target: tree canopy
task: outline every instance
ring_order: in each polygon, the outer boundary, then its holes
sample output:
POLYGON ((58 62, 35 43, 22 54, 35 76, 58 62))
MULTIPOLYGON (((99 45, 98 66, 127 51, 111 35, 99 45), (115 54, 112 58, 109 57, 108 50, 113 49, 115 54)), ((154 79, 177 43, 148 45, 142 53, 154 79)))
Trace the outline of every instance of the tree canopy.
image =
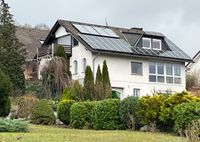
POLYGON ((3 72, 7 74, 10 78, 10 79, 13 84, 14 90, 16 94, 18 91, 23 92, 25 88, 25 81, 23 71, 23 65, 25 62, 25 51, 22 47, 22 45, 16 37, 15 33, 16 31, 14 23, 13 16, 9 11, 9 7, 7 3, 3 0, 1 0, 0 5, 0 66, 3 72))

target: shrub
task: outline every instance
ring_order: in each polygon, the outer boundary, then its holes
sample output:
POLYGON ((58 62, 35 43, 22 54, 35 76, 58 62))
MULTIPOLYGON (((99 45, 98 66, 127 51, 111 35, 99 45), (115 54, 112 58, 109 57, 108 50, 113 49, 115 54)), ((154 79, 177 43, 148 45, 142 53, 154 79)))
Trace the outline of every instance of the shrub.
POLYGON ((165 127, 169 130, 171 130, 173 128, 174 122, 172 119, 173 109, 176 105, 186 102, 195 101, 200 101, 200 99, 187 93, 188 92, 181 92, 183 93, 178 93, 171 95, 163 101, 163 103, 161 107, 161 111, 159 117, 159 118, 165 127))
POLYGON ((186 130, 185 131, 185 135, 188 141, 191 142, 199 142, 200 140, 200 119, 198 120, 194 120, 191 122, 192 123, 188 125, 186 130))
POLYGON ((0 117, 4 117, 8 115, 10 111, 10 100, 9 96, 11 95, 12 91, 13 87, 12 89, 12 84, 8 76, 6 76, 0 69, 0 117))
POLYGON ((87 66, 85 71, 84 86, 83 88, 84 100, 93 100, 94 98, 93 94, 94 96, 94 79, 92 71, 90 66, 87 66))
POLYGON ((28 122, 26 121, 18 120, 14 119, 16 120, 6 119, 4 119, 0 118, 0 132, 27 132, 28 130, 28 122))
POLYGON ((31 122, 35 124, 39 124, 50 125, 55 124, 56 119, 53 111, 48 103, 48 101, 46 100, 42 100, 40 101, 39 101, 35 108, 32 111, 31 118, 31 122))
POLYGON ((99 130, 111 130, 121 128, 121 125, 119 116, 120 100, 116 99, 106 99, 108 100, 99 101, 95 106, 93 110, 93 114, 92 121, 93 119, 92 125, 93 123, 93 128, 99 130))
POLYGON ((57 110, 58 105, 59 101, 55 100, 49 100, 48 102, 54 112, 58 111, 57 110))
POLYGON ((26 118, 26 119, 30 118, 32 110, 36 105, 38 102, 39 101, 37 97, 33 95, 27 95, 20 97, 20 98, 17 105, 17 117, 20 118, 26 118))
POLYGON ((67 125, 70 124, 70 109, 73 103, 75 103, 75 101, 73 100, 65 100, 61 101, 58 105, 57 112, 58 113, 57 116, 59 120, 63 122, 63 123, 67 125))
POLYGON ((112 98, 112 90, 110 80, 109 73, 107 65, 106 60, 104 60, 103 65, 102 73, 103 87, 103 92, 104 98, 112 98))
POLYGON ((102 75, 100 67, 100 66, 99 64, 97 69, 95 83, 94 90, 95 96, 94 94, 95 98, 94 96, 95 100, 100 100, 105 99, 103 88, 103 82, 102 75))
POLYGON ((79 103, 74 103, 71 108, 70 111, 70 125, 71 123, 72 127, 77 128, 84 128, 82 127, 91 128, 92 126, 92 111, 95 105, 95 102, 81 102, 79 103))
POLYGON ((151 126, 158 125, 159 123, 159 116, 160 108, 163 102, 164 98, 164 96, 162 95, 157 95, 153 96, 145 96, 140 99, 138 112, 137 112, 140 124, 144 125, 151 126))
POLYGON ((137 117, 136 112, 138 111, 139 103, 139 99, 138 97, 130 96, 132 97, 128 97, 122 100, 120 106, 120 115, 123 122, 127 128, 135 130, 136 123, 136 119, 137 117))
POLYGON ((74 82, 73 83, 71 87, 69 87, 65 88, 63 95, 61 96, 61 100, 71 100, 80 101, 84 100, 83 95, 83 88, 79 82, 80 81, 76 81, 74 82))
POLYGON ((188 103, 183 103, 178 105, 174 107, 173 114, 173 118, 175 122, 174 128, 176 131, 181 130, 185 130, 188 125, 194 120, 196 120, 200 119, 200 103, 198 102, 190 102, 188 103))
POLYGON ((196 76, 194 75, 187 75, 186 78, 186 89, 189 90, 193 88, 191 87, 194 87, 196 83, 196 76))

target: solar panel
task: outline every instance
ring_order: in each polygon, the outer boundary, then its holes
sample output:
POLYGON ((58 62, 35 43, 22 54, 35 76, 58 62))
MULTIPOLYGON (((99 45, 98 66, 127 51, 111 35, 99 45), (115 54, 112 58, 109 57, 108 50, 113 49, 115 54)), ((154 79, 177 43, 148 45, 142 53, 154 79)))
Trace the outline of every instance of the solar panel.
POLYGON ((89 33, 89 32, 86 28, 79 24, 72 24, 82 33, 89 33))
POLYGON ((118 36, 112 29, 101 27, 93 26, 77 24, 73 24, 75 27, 76 28, 81 32, 79 33, 82 33, 96 35, 104 36, 113 37, 118 37, 118 36))
POLYGON ((93 35, 79 34, 80 37, 92 47, 92 48, 97 49, 108 51, 122 52, 137 55, 141 55, 159 57, 164 57, 180 59, 185 59, 190 60, 192 59, 179 48, 174 45, 171 41, 167 40, 166 41, 169 46, 171 50, 161 50, 163 51, 149 49, 145 49, 141 47, 132 47, 129 43, 122 39, 116 38, 107 37, 97 36, 93 35))
POLYGON ((88 33, 90 34, 99 35, 99 34, 92 26, 82 25, 86 30, 87 28, 88 33))
POLYGON ((131 46, 122 39, 114 38, 102 37, 98 36, 88 35, 80 34, 80 37, 88 43, 92 48, 97 49, 113 51, 124 52, 130 53, 131 51, 132 53, 131 46))

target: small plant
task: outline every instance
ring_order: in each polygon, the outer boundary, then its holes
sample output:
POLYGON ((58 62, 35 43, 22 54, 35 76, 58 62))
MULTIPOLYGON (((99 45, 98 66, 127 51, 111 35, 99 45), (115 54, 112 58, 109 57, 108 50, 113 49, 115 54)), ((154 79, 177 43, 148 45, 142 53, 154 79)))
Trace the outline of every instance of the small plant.
POLYGON ((58 105, 57 112, 58 114, 57 115, 58 119, 64 123, 64 124, 69 125, 70 123, 70 109, 73 103, 75 103, 75 101, 73 100, 65 100, 61 101, 58 105))
POLYGON ((50 125, 55 124, 56 119, 54 113, 47 100, 42 100, 40 101, 39 101, 35 108, 32 111, 31 117, 31 121, 33 124, 37 124, 50 125))
POLYGON ((20 98, 17 105, 17 117, 20 118, 24 118, 29 119, 31 115, 31 113, 33 109, 36 105, 38 102, 39 101, 37 97, 33 95, 27 95, 20 97, 20 98))
POLYGON ((80 128, 80 129, 85 127, 86 128, 91 128, 92 126, 92 112, 94 107, 96 103, 97 102, 82 102, 78 103, 74 103, 71 108, 70 111, 70 123, 72 126, 72 127, 76 128, 80 128))
POLYGON ((28 130, 28 121, 25 121, 14 119, 15 120, 7 119, 0 118, 0 132, 27 132, 28 130))

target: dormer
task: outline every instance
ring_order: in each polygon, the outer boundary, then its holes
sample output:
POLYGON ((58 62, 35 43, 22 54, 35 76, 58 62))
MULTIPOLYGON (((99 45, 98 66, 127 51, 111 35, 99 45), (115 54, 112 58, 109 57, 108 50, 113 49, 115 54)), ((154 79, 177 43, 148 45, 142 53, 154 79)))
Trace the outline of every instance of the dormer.
POLYGON ((162 40, 160 39, 147 37, 143 37, 142 40, 142 48, 156 50, 162 50, 162 40))

